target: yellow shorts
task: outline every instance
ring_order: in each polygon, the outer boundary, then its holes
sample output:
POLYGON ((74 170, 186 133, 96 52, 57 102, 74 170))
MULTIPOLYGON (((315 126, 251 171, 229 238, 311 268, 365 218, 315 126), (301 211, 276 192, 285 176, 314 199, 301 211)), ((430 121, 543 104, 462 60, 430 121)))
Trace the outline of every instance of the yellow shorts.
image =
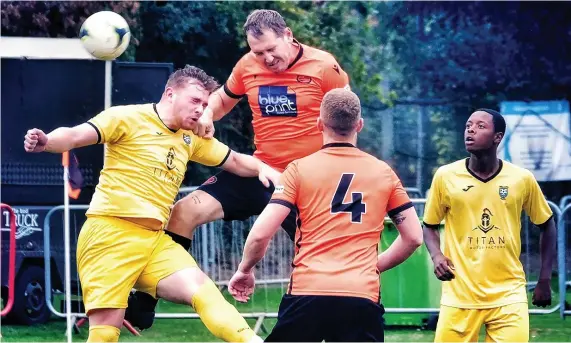
POLYGON ((435 342, 477 342, 481 326, 486 325, 486 342, 529 342, 529 312, 527 303, 518 303, 499 307, 484 309, 466 309, 444 306, 440 306, 440 314, 436 327, 435 342))
POLYGON ((149 230, 139 225, 116 217, 94 216, 87 219, 84 224, 79 235, 77 245, 77 260, 78 270, 86 312, 96 309, 105 308, 126 308, 129 294, 132 288, 148 293, 155 297, 157 284, 162 279, 180 270, 197 266, 196 262, 184 248, 173 241, 171 237, 162 230, 158 231, 149 230))

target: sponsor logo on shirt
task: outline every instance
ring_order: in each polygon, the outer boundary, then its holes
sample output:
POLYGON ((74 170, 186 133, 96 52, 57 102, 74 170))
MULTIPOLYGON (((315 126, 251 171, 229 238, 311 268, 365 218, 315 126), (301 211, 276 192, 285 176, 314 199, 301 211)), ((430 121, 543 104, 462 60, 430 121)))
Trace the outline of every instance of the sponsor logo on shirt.
POLYGON ((290 117, 297 117, 297 99, 295 93, 288 93, 288 86, 259 86, 258 103, 263 117, 271 117, 275 116, 290 117))

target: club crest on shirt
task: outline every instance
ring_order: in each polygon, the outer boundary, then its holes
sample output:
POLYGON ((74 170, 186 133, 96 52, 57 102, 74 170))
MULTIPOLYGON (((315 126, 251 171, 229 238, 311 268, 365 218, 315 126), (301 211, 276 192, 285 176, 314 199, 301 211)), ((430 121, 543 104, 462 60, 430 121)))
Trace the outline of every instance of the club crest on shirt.
POLYGON ((298 75, 297 78, 297 82, 302 83, 308 84, 311 83, 312 79, 310 76, 300 75, 298 75))
POLYGON ((508 195, 508 186, 499 186, 499 195, 501 200, 505 200, 508 195))
POLYGON ((191 141, 191 139, 190 135, 186 134, 183 133, 183 141, 188 145, 190 145, 191 141))
POLYGON ((205 181, 202 185, 206 185, 213 184, 218 181, 216 176, 211 176, 210 178, 205 181))

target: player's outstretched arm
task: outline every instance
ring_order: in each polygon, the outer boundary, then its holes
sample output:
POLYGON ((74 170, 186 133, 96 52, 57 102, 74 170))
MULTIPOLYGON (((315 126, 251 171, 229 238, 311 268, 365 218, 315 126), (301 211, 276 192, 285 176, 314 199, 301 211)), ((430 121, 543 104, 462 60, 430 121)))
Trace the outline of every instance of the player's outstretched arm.
POLYGON ((231 151, 231 152, 228 158, 221 168, 236 175, 244 177, 258 177, 265 187, 270 187, 270 180, 274 185, 278 184, 279 180, 281 174, 258 159, 252 156, 231 151))
POLYGON ((454 271, 453 273, 454 267, 452 261, 441 252, 440 245, 440 240, 439 225, 434 226, 425 224, 423 231, 425 244, 433 261, 434 267, 434 272, 437 278, 442 281, 448 281, 455 278, 454 271))
POLYGON ((413 206, 394 215, 391 219, 396 226, 400 236, 392 243, 388 249, 379 255, 377 265, 378 269, 381 273, 398 265, 407 259, 422 244, 423 240, 422 231, 418 217, 413 206))
POLYGON ((542 307, 551 306, 551 275, 555 257, 557 229, 556 228, 555 220, 551 217, 546 223, 537 226, 541 229, 540 238, 540 251, 541 265, 539 279, 532 298, 532 303, 537 306, 542 307))
POLYGON ((278 230, 283 221, 286 219, 291 210, 290 208, 281 204, 273 203, 269 203, 259 216, 255 222, 247 238, 244 248, 243 257, 238 269, 243 272, 250 272, 253 268, 263 257, 271 240, 278 230))
POLYGON ((244 302, 249 301, 249 296, 253 293, 255 280, 253 270, 254 266, 262 259, 266 252, 270 241, 279 229, 281 224, 292 210, 288 207, 280 204, 270 203, 261 213, 254 224, 247 238, 244 248, 242 260, 239 265, 238 270, 231 279, 229 285, 229 292, 237 301, 244 302))
POLYGON ((98 142, 99 136, 94 127, 89 124, 85 123, 72 127, 60 127, 46 134, 41 130, 36 128, 29 130, 25 136, 24 141, 24 148, 26 152, 31 152, 36 153, 41 152, 62 153, 72 149, 95 144, 98 142))
POLYGON ((220 87, 220 88, 210 95, 208 109, 210 109, 209 115, 211 116, 212 120, 217 121, 221 119, 233 109, 240 100, 242 98, 233 98, 228 95, 224 89, 224 87, 220 87))

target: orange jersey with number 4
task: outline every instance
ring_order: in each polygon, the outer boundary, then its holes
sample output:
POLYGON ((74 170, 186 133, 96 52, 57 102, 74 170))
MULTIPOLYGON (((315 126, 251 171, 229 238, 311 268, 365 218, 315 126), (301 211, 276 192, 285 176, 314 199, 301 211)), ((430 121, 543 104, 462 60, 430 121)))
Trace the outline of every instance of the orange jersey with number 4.
POLYGON ((283 170, 292 161, 306 156, 319 150, 322 144, 322 137, 316 126, 322 99, 325 93, 332 89, 347 87, 349 83, 348 77, 330 53, 295 42, 299 45, 299 54, 284 73, 275 74, 257 60, 252 52, 248 53, 237 63, 224 87, 226 94, 233 98, 247 97, 253 116, 254 141, 256 148, 254 155, 276 169, 283 170))
POLYGON ((387 214, 394 215, 413 206, 397 175, 387 164, 347 143, 334 143, 326 145, 316 153, 291 163, 282 175, 281 184, 277 186, 270 203, 277 203, 299 210, 300 227, 296 232, 294 266, 289 286, 288 293, 295 295, 324 295, 361 297, 377 302, 380 294, 380 281, 378 271, 376 267, 380 235, 384 226, 384 219, 387 214))

